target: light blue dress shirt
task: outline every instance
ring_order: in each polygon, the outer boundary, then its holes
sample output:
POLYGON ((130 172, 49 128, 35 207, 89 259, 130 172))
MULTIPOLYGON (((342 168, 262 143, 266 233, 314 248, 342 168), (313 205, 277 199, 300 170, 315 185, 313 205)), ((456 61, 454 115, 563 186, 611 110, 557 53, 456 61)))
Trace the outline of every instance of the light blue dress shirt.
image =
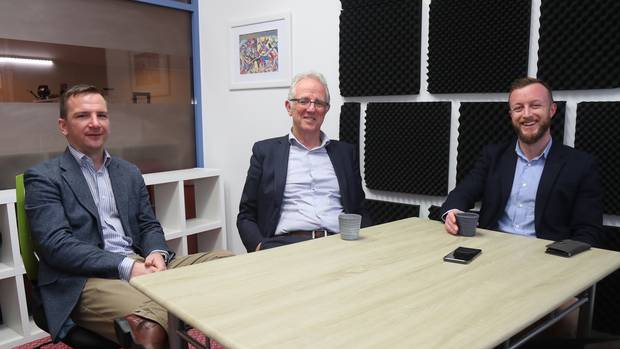
POLYGON ((551 138, 547 145, 541 154, 529 161, 519 146, 519 142, 516 143, 515 150, 517 157, 517 162, 510 196, 506 205, 504 212, 498 222, 498 230, 505 232, 521 235, 535 237, 536 233, 535 228, 535 212, 536 196, 539 183, 552 142, 551 138))
POLYGON ((326 146, 330 141, 326 134, 321 131, 321 145, 309 150, 290 133, 289 138, 290 147, 286 181, 280 219, 275 234, 279 235, 295 231, 309 231, 317 229, 326 229, 332 232, 339 232, 338 216, 343 210, 339 185, 334 168, 327 152, 326 146))

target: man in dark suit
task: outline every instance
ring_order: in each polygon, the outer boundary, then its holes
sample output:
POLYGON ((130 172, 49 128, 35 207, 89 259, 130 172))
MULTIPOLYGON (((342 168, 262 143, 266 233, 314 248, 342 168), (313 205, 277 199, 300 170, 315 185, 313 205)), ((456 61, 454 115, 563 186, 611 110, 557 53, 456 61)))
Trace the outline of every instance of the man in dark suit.
POLYGON ((230 255, 226 250, 174 258, 175 254, 166 244, 163 231, 152 210, 147 190, 140 172, 133 164, 111 156, 104 148, 109 132, 109 118, 106 101, 95 86, 77 85, 68 90, 61 99, 59 127, 69 144, 63 155, 34 166, 25 173, 26 208, 36 251, 40 259, 37 289, 40 294, 50 332, 54 341, 61 339, 77 324, 111 340, 121 342, 115 334, 114 321, 126 322, 130 329, 129 342, 123 341, 122 345, 132 345, 131 340, 147 348, 167 348, 167 311, 133 288, 127 281, 133 277, 230 255))
MULTIPOLYGON (((590 155, 553 141, 550 132, 550 125, 557 108, 553 100, 551 88, 544 82, 533 78, 522 78, 514 81, 511 86, 508 100, 512 124, 517 136, 517 140, 501 145, 490 145, 484 148, 482 156, 471 171, 448 196, 441 209, 446 231, 451 234, 457 234, 459 229, 454 212, 469 210, 478 201, 482 200, 479 222, 480 227, 516 234, 552 240, 570 239, 583 241, 595 246, 599 244, 602 227, 602 191, 596 163, 590 155)), ((546 331, 545 335, 556 337, 574 337, 578 319, 578 311, 574 311, 546 331)), ((565 309, 577 300, 570 298, 559 309, 565 309)))
POLYGON ((339 232, 338 215, 342 213, 362 213, 362 226, 369 226, 369 219, 363 208, 364 194, 354 147, 349 144, 329 139, 320 129, 329 108, 330 95, 324 77, 318 73, 311 72, 296 75, 293 79, 285 106, 293 122, 291 132, 286 136, 260 141, 254 144, 248 172, 240 204, 237 225, 242 241, 249 252, 260 250, 333 234, 339 232))
POLYGON ((441 209, 445 222, 446 231, 452 234, 459 233, 454 212, 469 210, 478 201, 482 200, 479 223, 479 227, 552 240, 575 239, 597 246, 602 230, 602 191, 596 163, 590 155, 553 141, 549 130, 556 108, 550 88, 542 81, 531 78, 523 78, 515 81, 511 87, 509 97, 510 116, 518 139, 503 145, 490 145, 484 148, 482 156, 472 170, 448 196, 441 209))

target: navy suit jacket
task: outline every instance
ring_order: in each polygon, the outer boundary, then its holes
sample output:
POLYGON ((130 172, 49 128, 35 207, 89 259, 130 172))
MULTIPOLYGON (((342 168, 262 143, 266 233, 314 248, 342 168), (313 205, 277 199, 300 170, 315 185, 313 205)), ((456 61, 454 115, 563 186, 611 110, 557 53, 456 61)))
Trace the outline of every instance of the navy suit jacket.
MULTIPOLYGON (((58 340, 59 332, 69 317, 78 300, 87 279, 91 277, 119 279, 118 266, 125 256, 104 250, 101 224, 96 205, 78 163, 68 149, 61 156, 46 161, 28 170, 24 175, 26 193, 25 206, 29 221, 35 249, 40 259, 38 287, 52 338, 58 340)), ((109 175, 122 225, 125 232, 133 241, 133 250, 144 257, 154 250, 169 251, 171 259, 175 254, 167 246, 162 229, 151 208, 148 193, 140 172, 133 164, 113 157, 108 167, 109 175)))
MULTIPOLYGON (((262 243, 260 248, 268 248, 300 241, 304 238, 285 236, 274 236, 280 216, 286 181, 290 146, 288 135, 287 136, 269 139, 257 142, 253 146, 251 159, 240 203, 237 225, 242 241, 249 252, 255 251, 258 244, 262 243)), ((370 226, 370 219, 364 208, 365 195, 362 188, 359 167, 354 147, 347 143, 331 140, 325 147, 334 168, 340 189, 342 207, 346 213, 356 213, 362 215, 362 226, 370 226)))
MULTIPOLYGON (((537 237, 550 240, 573 239, 585 242, 598 247, 602 231, 602 191, 596 163, 590 155, 567 146, 554 142, 548 154, 536 194, 535 211, 535 228, 537 237)), ((482 200, 479 223, 480 228, 496 229, 508 201, 512 186, 517 162, 517 156, 515 150, 516 140, 505 144, 485 146, 483 154, 472 170, 456 187, 448 196, 441 209, 442 215, 450 209, 459 209, 465 211, 473 207, 476 202, 482 200)))

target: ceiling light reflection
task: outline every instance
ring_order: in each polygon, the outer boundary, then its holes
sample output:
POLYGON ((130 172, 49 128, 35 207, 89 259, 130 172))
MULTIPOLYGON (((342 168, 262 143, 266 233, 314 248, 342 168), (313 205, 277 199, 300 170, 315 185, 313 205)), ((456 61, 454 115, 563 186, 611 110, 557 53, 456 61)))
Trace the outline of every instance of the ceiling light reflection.
POLYGON ((5 63, 13 64, 30 65, 46 66, 50 66, 54 65, 52 60, 44 59, 24 58, 18 57, 14 57, 0 56, 0 64, 5 63))

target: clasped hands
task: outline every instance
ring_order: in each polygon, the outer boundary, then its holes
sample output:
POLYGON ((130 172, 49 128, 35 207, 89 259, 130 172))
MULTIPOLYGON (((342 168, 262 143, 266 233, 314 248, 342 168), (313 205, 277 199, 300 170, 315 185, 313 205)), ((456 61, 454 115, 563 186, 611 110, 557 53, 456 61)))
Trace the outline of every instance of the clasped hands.
POLYGON ((163 271, 167 269, 166 264, 162 255, 157 252, 153 252, 146 257, 144 262, 136 261, 134 263, 131 272, 131 278, 156 272, 163 271))

